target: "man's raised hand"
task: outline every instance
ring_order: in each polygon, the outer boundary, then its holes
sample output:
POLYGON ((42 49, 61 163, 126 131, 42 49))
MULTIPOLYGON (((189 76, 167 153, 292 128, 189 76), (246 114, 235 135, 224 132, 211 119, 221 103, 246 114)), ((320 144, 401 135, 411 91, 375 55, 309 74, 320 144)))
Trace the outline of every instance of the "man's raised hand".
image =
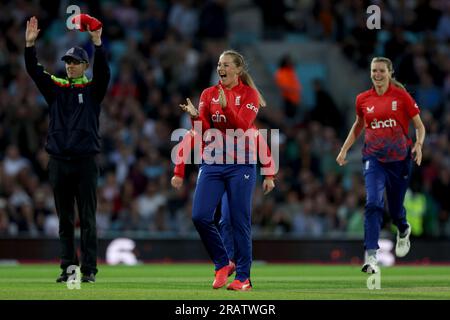
POLYGON ((95 44, 93 45, 100 46, 102 44, 101 37, 102 32, 102 28, 98 29, 99 30, 91 31, 89 27, 88 25, 87 30, 91 37, 92 41, 95 44))
POLYGON ((29 47, 34 46, 36 38, 37 38, 40 31, 40 29, 38 29, 38 22, 37 18, 33 16, 27 21, 25 38, 26 42, 26 47, 29 47))

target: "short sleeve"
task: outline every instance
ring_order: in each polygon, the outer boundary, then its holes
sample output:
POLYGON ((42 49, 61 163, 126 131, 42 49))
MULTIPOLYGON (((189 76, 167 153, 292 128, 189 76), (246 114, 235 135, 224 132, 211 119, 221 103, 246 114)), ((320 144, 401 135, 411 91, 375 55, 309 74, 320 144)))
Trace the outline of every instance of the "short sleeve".
POLYGON ((404 91, 402 98, 403 102, 404 103, 406 112, 409 118, 413 118, 416 115, 420 113, 420 111, 419 107, 415 101, 407 91, 404 91))
POLYGON ((360 117, 364 117, 364 114, 362 110, 361 103, 361 95, 359 95, 356 97, 355 104, 356 114, 360 117))

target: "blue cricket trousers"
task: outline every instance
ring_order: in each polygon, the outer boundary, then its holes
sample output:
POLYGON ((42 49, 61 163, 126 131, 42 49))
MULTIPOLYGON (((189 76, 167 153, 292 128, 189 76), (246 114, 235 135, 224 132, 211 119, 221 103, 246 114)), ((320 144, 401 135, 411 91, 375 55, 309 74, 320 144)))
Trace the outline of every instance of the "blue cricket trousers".
POLYGON ((235 261, 234 252, 234 248, 233 229, 231 225, 230 216, 231 215, 228 202, 228 197, 226 191, 223 195, 221 202, 220 219, 218 223, 218 226, 220 234, 230 260, 235 261))
POLYGON ((230 258, 223 242, 223 240, 214 221, 215 210, 224 193, 227 195, 230 215, 229 220, 231 225, 234 248, 234 255, 236 266, 236 279, 243 281, 250 277, 250 271, 252 259, 251 214, 252 197, 256 180, 256 165, 236 164, 229 165, 225 164, 202 164, 200 168, 194 198, 192 220, 214 264, 216 270, 228 265, 230 258))
POLYGON ((404 160, 391 162, 380 162, 374 157, 365 157, 363 160, 363 168, 366 192, 366 198, 364 228, 365 232, 364 241, 365 250, 379 249, 378 243, 381 226, 383 218, 384 206, 384 193, 386 190, 386 195, 389 213, 394 223, 400 232, 404 232, 407 228, 406 211, 403 205, 404 200, 411 176, 412 162, 410 152, 404 160))

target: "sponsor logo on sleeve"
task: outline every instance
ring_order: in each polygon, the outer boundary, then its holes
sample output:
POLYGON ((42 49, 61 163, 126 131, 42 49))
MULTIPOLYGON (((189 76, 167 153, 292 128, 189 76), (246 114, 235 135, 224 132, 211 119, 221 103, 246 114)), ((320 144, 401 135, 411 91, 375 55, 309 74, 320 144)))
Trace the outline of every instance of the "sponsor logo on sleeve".
POLYGON ((250 103, 246 105, 247 108, 255 112, 256 113, 258 113, 258 108, 257 108, 252 104, 254 103, 250 103))

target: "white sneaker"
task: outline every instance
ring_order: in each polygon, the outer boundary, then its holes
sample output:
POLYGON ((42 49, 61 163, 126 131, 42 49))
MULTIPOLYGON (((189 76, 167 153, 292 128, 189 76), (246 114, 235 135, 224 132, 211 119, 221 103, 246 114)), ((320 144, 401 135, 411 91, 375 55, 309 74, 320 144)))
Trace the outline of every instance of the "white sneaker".
POLYGON ((379 268, 377 262, 377 260, 375 256, 368 256, 365 263, 360 271, 370 274, 378 273, 379 272, 379 268))
POLYGON ((400 237, 400 233, 397 229, 397 240, 395 249, 395 253, 397 257, 402 257, 406 256, 410 249, 410 242, 409 238, 411 233, 411 227, 408 222, 408 229, 406 230, 406 234, 404 237, 400 237))

